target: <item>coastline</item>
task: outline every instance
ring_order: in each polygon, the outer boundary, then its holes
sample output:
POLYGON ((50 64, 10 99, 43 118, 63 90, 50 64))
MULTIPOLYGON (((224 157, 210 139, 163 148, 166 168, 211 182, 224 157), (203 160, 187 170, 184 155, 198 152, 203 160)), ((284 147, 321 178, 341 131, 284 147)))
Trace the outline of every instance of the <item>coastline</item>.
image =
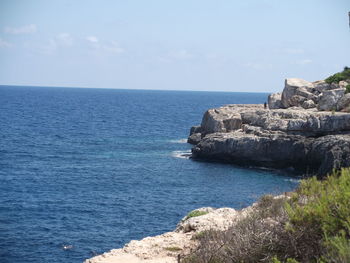
MULTIPOLYGON (((335 85, 319 81, 312 83, 297 79, 287 79, 282 94, 270 94, 269 99, 269 105, 245 104, 226 105, 215 109, 210 109, 204 114, 201 125, 192 127, 187 141, 195 146, 192 149, 192 158, 213 161, 221 161, 243 165, 247 164, 280 169, 291 167, 305 172, 309 175, 315 175, 322 177, 337 169, 350 166, 350 113, 346 112, 350 105, 350 96, 345 96, 345 90, 342 83, 335 85), (325 111, 332 107, 345 110, 345 112, 325 111), (349 97, 345 104, 343 97, 349 97)), ((86 260, 85 263, 119 263, 123 262, 138 263, 179 262, 197 248, 199 244, 195 237, 204 231, 225 231, 249 215, 256 212, 258 204, 254 204, 239 211, 229 208, 202 208, 194 210, 182 219, 174 231, 153 237, 147 237, 139 241, 131 241, 123 247, 86 260), (192 213, 197 213, 198 216, 188 217, 192 213)), ((269 218, 265 218, 263 224, 272 225, 279 224, 269 218)), ((272 197, 272 199, 288 199, 286 195, 272 197)))

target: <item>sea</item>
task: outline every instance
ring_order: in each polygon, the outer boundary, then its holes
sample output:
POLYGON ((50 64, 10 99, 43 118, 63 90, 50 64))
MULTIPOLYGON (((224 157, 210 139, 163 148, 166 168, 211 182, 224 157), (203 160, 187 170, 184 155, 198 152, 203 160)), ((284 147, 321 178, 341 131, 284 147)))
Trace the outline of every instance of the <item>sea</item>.
POLYGON ((203 114, 207 109, 228 104, 265 103, 268 93, 169 91, 77 88, 0 86, 0 262, 22 263, 36 262, 64 263, 82 262, 86 259, 114 248, 119 248, 129 241, 173 230, 181 219, 191 210, 202 207, 230 207, 238 209, 248 206, 265 194, 271 193, 276 194, 295 189, 299 181, 298 176, 285 171, 271 170, 255 167, 240 167, 235 165, 191 160, 190 155, 191 145, 185 143, 191 126, 200 124, 203 114))

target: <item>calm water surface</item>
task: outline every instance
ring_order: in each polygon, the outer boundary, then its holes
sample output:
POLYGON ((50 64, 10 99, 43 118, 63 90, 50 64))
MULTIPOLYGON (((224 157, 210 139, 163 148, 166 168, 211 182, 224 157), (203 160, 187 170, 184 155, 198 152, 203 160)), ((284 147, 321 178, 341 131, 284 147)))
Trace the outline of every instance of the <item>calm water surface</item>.
POLYGON ((190 150, 191 146, 184 142, 192 125, 199 124, 206 109, 232 103, 264 103, 268 94, 256 93, 235 93, 86 89, 82 89, 0 86, 0 262, 80 262, 96 254, 120 247, 130 240, 158 234, 174 229, 178 221, 191 210, 204 206, 241 208, 250 204, 263 194, 288 191, 296 187, 297 181, 290 176, 276 171, 240 168, 233 165, 199 162, 181 158, 181 154, 190 150), (63 245, 73 245, 72 249, 62 250, 63 245))

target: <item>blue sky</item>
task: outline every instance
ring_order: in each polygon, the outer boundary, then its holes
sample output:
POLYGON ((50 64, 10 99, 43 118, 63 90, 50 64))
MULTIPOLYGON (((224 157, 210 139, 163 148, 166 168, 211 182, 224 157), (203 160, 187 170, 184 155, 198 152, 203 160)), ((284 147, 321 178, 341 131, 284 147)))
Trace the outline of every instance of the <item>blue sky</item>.
POLYGON ((312 81, 324 78, 350 64, 350 31, 347 13, 350 9, 350 0, 211 0, 178 0, 174 1, 154 0, 107 1, 77 0, 73 1, 57 0, 0 0, 0 85, 27 85, 134 89, 199 90, 255 92, 271 92, 283 90, 283 80, 288 77, 299 77, 312 81))

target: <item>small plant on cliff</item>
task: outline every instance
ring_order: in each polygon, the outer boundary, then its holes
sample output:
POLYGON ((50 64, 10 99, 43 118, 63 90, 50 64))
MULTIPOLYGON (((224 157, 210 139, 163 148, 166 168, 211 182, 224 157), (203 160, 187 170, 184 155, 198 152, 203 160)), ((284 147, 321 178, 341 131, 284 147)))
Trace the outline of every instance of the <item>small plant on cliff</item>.
POLYGON ((326 83, 330 83, 328 84, 334 83, 338 83, 338 82, 343 80, 350 79, 350 68, 348 67, 344 67, 344 70, 341 72, 339 72, 331 76, 326 79, 325 78, 326 83))
POLYGON ((201 216, 209 213, 205 211, 201 211, 195 210, 191 212, 186 216, 185 220, 186 220, 193 217, 201 216))
POLYGON ((165 250, 172 252, 177 252, 183 250, 181 248, 177 247, 166 247, 165 250))
POLYGON ((350 93, 350 84, 349 84, 345 87, 346 89, 345 94, 350 93))

